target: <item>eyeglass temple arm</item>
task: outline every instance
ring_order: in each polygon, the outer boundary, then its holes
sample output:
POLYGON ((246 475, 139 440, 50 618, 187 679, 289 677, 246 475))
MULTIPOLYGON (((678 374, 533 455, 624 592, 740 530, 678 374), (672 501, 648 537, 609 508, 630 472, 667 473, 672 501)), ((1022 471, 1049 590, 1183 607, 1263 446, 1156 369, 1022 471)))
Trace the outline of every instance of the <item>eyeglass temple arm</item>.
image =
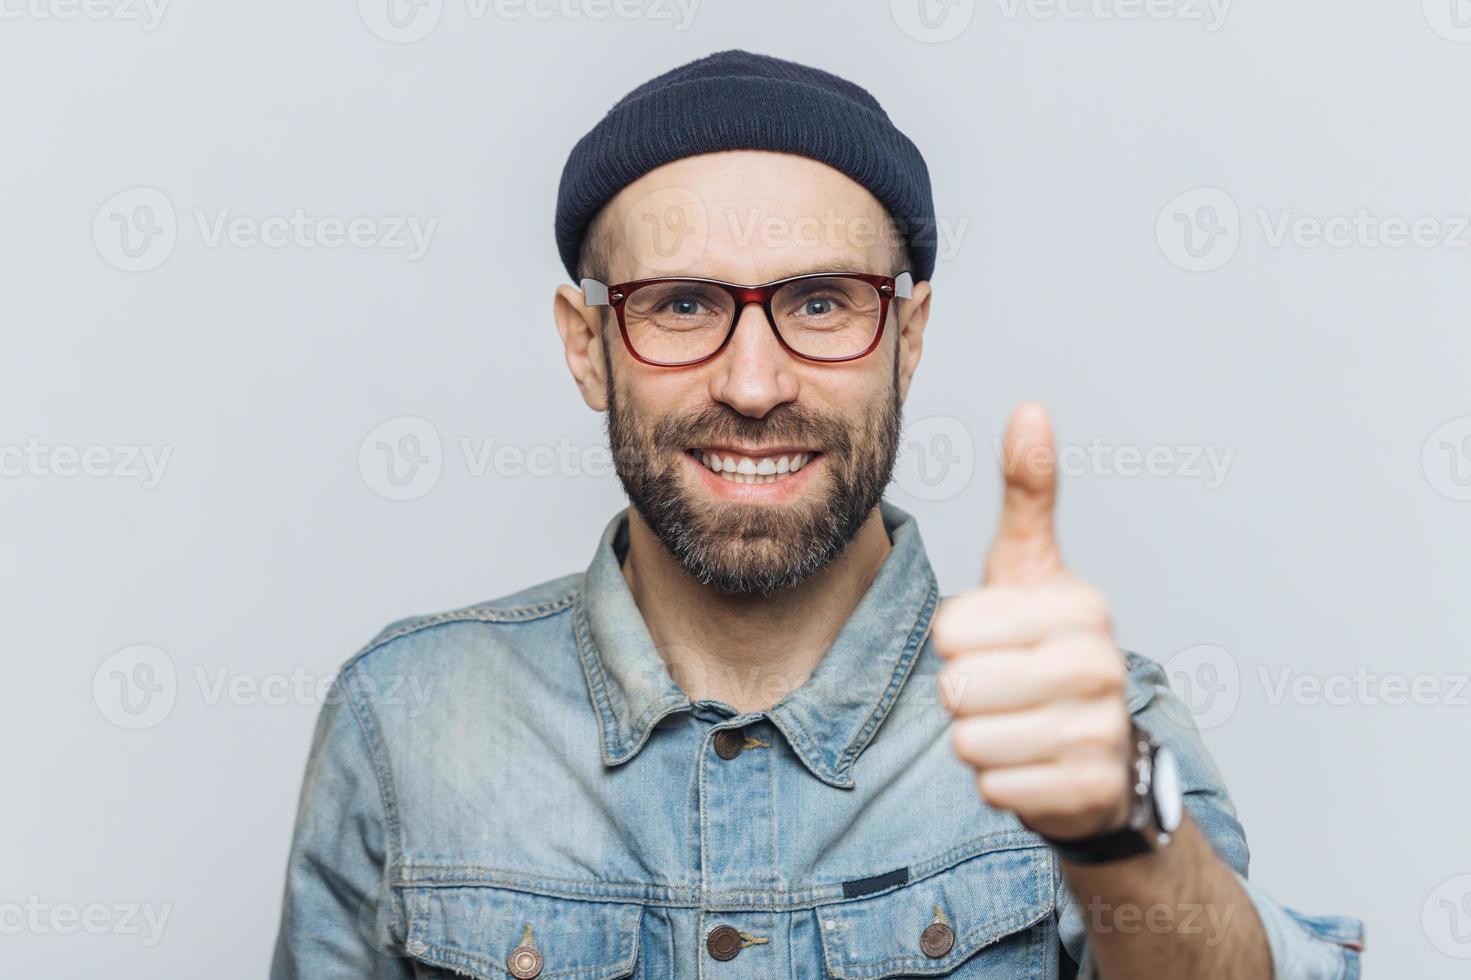
POLYGON ((589 278, 585 278, 580 281, 580 286, 584 296, 584 303, 589 306, 604 306, 609 305, 609 290, 607 285, 597 280, 589 278))

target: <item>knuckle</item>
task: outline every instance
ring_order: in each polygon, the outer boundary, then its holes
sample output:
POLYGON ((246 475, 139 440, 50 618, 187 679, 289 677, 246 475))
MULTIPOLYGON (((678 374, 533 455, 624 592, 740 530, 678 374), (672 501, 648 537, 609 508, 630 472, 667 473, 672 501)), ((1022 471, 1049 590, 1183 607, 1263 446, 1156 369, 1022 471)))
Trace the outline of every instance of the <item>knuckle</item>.
POLYGON ((970 760, 975 753, 975 741, 972 729, 974 727, 962 721, 957 721, 950 726, 950 741, 952 748, 956 755, 965 760, 970 760))
POLYGON ((1126 712, 1120 711, 1110 711, 1101 729, 1101 743, 1108 748, 1122 748, 1127 744, 1130 732, 1130 720, 1126 712))
POLYGON ((975 781, 978 793, 989 805, 998 808, 1004 808, 1008 802, 1003 780, 997 777, 996 773, 991 771, 977 773, 975 781))
POLYGON ((1102 596, 1095 592, 1089 600, 1087 611, 1089 623, 1100 632, 1110 632, 1112 627, 1110 606, 1102 596))
POLYGON ((1099 658, 1100 663, 1098 679, 1101 692, 1110 695, 1122 696, 1127 687, 1127 672, 1122 659, 1115 650, 1109 648, 1099 658))
POLYGON ((940 670, 935 677, 940 701, 945 710, 954 712, 964 704, 964 690, 967 685, 968 675, 960 668, 951 663, 940 670))
POLYGON ((994 736, 994 727, 990 719, 982 717, 963 717, 955 720, 951 726, 951 743, 957 755, 964 761, 973 766, 988 765, 995 757, 994 747, 996 740, 994 736))
POLYGON ((1126 687, 1127 673, 1123 659, 1111 643, 1089 643, 1077 652, 1073 666, 1077 680, 1085 692, 1098 695, 1109 695, 1122 694, 1126 687))
POLYGON ((963 617, 967 614, 960 598, 952 598, 941 605, 934 615, 930 631, 930 638, 939 653, 949 656, 956 650, 963 625, 963 617))
POLYGON ((1121 767, 1117 767, 1098 765, 1089 767, 1080 777, 1078 788, 1079 796, 1091 811, 1111 811, 1120 799, 1124 786, 1124 775, 1121 767))
POLYGON ((1100 592, 1092 586, 1080 583, 1073 588, 1073 602, 1080 620, 1085 625, 1098 630, 1107 630, 1111 628, 1111 614, 1109 604, 1100 592))

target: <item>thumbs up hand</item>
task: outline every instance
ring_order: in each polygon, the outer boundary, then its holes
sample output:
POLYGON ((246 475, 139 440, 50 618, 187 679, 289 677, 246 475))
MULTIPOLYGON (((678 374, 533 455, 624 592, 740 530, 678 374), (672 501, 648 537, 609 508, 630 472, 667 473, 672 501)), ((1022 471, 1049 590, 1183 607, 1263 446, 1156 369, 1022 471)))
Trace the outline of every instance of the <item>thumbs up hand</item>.
POLYGON ((983 587, 947 600, 936 614, 931 636, 938 653, 948 661, 938 676, 942 701, 953 716, 952 741, 957 755, 975 770, 979 794, 991 806, 1013 812, 1031 830, 1055 840, 1079 839, 1115 829, 1126 823, 1129 805, 1130 720, 1125 701, 1125 661, 1113 641, 1108 605, 1098 593, 1065 572, 1055 535, 1056 464, 1050 422, 1040 404, 1019 405, 1010 422, 1003 451, 1004 497, 1000 525, 986 564, 983 587))

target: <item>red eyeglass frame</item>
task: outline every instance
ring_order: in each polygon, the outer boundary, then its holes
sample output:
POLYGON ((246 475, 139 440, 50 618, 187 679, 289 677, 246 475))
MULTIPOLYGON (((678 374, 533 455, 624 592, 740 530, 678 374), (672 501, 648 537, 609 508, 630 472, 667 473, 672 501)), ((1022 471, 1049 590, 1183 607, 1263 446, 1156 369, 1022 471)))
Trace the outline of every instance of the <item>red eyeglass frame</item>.
POLYGON ((846 272, 818 272, 789 277, 758 285, 736 284, 714 279, 695 277, 657 277, 609 285, 587 277, 579 281, 585 303, 590 306, 610 306, 615 311, 624 345, 630 355, 642 364, 659 367, 688 367, 704 363, 718 356, 729 344, 746 306, 756 304, 762 307, 773 333, 784 350, 800 359, 822 363, 840 363, 856 360, 868 355, 878 346, 884 333, 891 300, 912 298, 913 276, 905 270, 894 276, 846 272), (709 355, 691 360, 675 362, 652 360, 639 354, 630 340, 623 312, 627 299, 640 287, 670 282, 690 282, 719 287, 732 296, 736 303, 736 310, 726 336, 709 355), (779 289, 794 282, 820 278, 837 278, 861 281, 875 288, 880 302, 878 327, 870 344, 862 352, 840 357, 820 357, 803 354, 790 346, 777 328, 770 302, 779 289))

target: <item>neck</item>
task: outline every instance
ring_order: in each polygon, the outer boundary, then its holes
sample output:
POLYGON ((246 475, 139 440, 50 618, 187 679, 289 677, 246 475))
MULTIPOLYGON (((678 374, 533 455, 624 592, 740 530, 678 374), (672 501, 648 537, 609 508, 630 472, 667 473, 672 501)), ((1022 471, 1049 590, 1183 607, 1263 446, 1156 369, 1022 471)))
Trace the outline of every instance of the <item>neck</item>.
POLYGON ((672 556, 634 508, 629 508, 628 550, 622 571, 657 649, 676 683, 693 700, 720 700, 745 713, 767 709, 807 680, 876 576, 891 548, 878 508, 874 508, 856 536, 833 562, 798 586, 772 596, 722 594, 697 582, 672 556))

